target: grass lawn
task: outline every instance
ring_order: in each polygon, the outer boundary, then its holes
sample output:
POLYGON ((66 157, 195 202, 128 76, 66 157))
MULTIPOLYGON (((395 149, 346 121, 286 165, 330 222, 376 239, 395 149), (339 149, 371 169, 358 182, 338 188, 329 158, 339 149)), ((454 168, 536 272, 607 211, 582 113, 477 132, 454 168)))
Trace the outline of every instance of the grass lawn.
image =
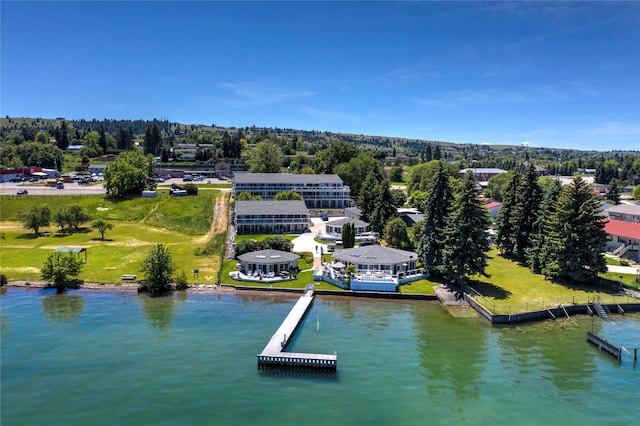
POLYGON ((195 252, 204 251, 209 240, 208 233, 211 223, 214 200, 223 194, 217 192, 193 197, 110 199, 103 196, 27 197, 3 197, 0 228, 5 238, 0 241, 0 271, 10 280, 40 281, 40 269, 48 255, 61 246, 86 247, 88 260, 79 278, 88 282, 109 283, 119 283, 122 274, 134 274, 143 277, 138 268, 151 248, 159 243, 165 244, 169 249, 177 271, 184 271, 190 283, 216 283, 220 265, 220 253, 224 238, 215 234, 211 240, 219 245, 215 254, 197 256, 195 252), (90 228, 90 221, 81 232, 68 235, 58 234, 59 229, 54 225, 40 230, 41 234, 49 232, 50 236, 35 236, 31 230, 25 230, 17 219, 16 212, 30 208, 35 203, 48 205, 53 213, 59 208, 77 204, 84 208, 94 219, 101 218, 113 224, 115 228, 105 233, 105 241, 101 241, 98 231, 90 228), (199 276, 194 278, 193 269, 199 269, 199 276))
POLYGON ((325 282, 313 281, 313 271, 309 269, 313 266, 307 264, 301 258, 298 262, 298 266, 301 271, 297 275, 296 279, 274 283, 266 284, 261 282, 243 281, 237 281, 230 277, 229 273, 235 271, 237 260, 233 259, 224 261, 221 272, 220 283, 224 284, 240 286, 261 287, 270 287, 294 289, 304 289, 307 284, 313 283, 316 289, 335 290, 340 290, 339 288, 325 282))
MULTIPOLYGON (((500 314, 522 312, 552 307, 556 307, 560 304, 583 304, 592 301, 594 297, 600 296, 603 302, 613 303, 618 292, 612 288, 612 284, 617 283, 620 274, 614 274, 616 280, 612 282, 608 273, 603 276, 600 283, 589 285, 580 285, 560 284, 545 279, 542 275, 532 274, 529 269, 499 255, 497 250, 492 250, 489 254, 491 258, 486 271, 490 277, 477 276, 469 282, 470 286, 484 296, 476 299, 494 313, 500 314)), ((624 300, 617 300, 618 304, 624 300)))

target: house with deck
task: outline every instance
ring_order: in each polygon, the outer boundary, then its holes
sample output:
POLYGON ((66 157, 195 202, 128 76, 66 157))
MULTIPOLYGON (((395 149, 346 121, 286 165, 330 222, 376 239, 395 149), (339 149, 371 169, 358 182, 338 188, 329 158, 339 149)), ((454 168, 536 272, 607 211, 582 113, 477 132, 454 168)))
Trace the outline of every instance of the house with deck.
POLYGON ((333 261, 323 265, 322 269, 315 271, 314 280, 326 281, 342 288, 349 288, 355 291, 371 291, 398 292, 398 286, 409 282, 428 277, 428 273, 416 266, 417 256, 414 252, 376 245, 367 245, 336 251, 333 255, 333 261), (348 276, 345 269, 350 265, 354 265, 356 272, 348 276))
POLYGON ((298 260, 300 256, 290 252, 268 249, 241 254, 238 258, 239 262, 236 268, 237 270, 233 277, 240 280, 250 280, 254 281, 263 280, 277 280, 288 279, 295 275, 298 271, 298 260))

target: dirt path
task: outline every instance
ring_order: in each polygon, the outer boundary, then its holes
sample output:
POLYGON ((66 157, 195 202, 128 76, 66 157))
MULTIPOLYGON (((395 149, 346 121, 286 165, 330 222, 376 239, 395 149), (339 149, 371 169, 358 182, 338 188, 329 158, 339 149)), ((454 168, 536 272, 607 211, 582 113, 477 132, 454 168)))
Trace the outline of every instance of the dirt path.
POLYGON ((228 201, 231 193, 222 193, 216 199, 213 208, 212 222, 209 230, 207 234, 196 239, 195 242, 200 243, 208 241, 213 235, 224 232, 228 225, 228 201))

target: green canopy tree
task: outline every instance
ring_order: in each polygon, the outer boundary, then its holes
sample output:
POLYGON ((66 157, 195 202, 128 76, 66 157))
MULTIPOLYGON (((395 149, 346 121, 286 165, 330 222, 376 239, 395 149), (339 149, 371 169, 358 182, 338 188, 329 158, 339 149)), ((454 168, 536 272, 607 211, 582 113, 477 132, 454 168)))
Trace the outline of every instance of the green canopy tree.
POLYGON ((154 178, 154 172, 155 160, 153 156, 149 155, 145 156, 141 151, 137 150, 123 151, 116 161, 107 166, 104 172, 105 187, 108 194, 119 196, 134 195, 138 195, 144 190, 150 190, 155 189, 156 185, 154 178))
POLYGON ((400 217, 394 217, 388 221, 384 229, 383 238, 386 242, 388 246, 400 249, 411 249, 411 242, 406 224, 400 217))
POLYGON ((478 201, 476 191, 477 181, 470 170, 464 177, 462 188, 455 198, 452 208, 447 216, 442 241, 442 271, 447 278, 462 287, 466 281, 467 276, 477 274, 485 274, 485 269, 487 265, 487 253, 490 247, 487 237, 487 230, 490 224, 490 218, 488 210, 478 201))
POLYGON ((82 260, 74 253, 63 253, 53 252, 47 257, 41 271, 41 275, 44 280, 52 281, 54 286, 60 291, 64 290, 69 284, 71 280, 80 274, 83 264, 82 260))
POLYGON ((172 275, 175 269, 170 252, 164 244, 157 244, 148 254, 141 266, 141 270, 145 273, 146 283, 142 284, 143 288, 153 294, 164 292, 169 289, 172 281, 172 275))
POLYGON ((601 211, 601 204, 588 184, 578 175, 569 186, 565 186, 554 204, 553 210, 549 216, 547 226, 548 236, 541 251, 541 258, 545 260, 540 271, 547 277, 563 281, 584 283, 596 280, 599 274, 608 271, 603 253, 606 249, 607 236, 604 230, 606 219, 596 214, 601 211))
POLYGON ((298 193, 294 191, 288 190, 290 191, 285 191, 277 193, 274 197, 274 200, 304 200, 302 196, 298 193))
POLYGON ((32 229, 37 236, 41 227, 45 227, 49 226, 50 222, 50 211, 48 206, 43 206, 33 205, 28 211, 24 212, 21 211, 18 215, 19 219, 23 222, 23 227, 26 229, 32 229))
POLYGON ((101 219, 96 220, 92 222, 92 227, 98 230, 98 231, 101 235, 101 240, 104 241, 104 237, 107 230, 109 230, 113 229, 113 224, 112 224, 101 219))
POLYGON ((283 154, 281 148, 275 143, 268 141, 262 141, 253 148, 250 153, 250 158, 248 162, 250 165, 250 171, 254 173, 278 173, 282 164, 283 154))

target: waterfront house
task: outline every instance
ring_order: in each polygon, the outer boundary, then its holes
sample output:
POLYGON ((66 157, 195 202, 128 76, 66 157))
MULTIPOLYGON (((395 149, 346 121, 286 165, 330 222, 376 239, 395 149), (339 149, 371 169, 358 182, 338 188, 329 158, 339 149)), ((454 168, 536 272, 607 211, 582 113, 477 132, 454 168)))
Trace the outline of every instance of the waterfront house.
POLYGON ((238 234, 268 234, 291 233, 303 233, 309 228, 310 222, 309 211, 303 201, 285 200, 281 201, 269 200, 262 201, 236 201, 235 208, 234 222, 238 234))
POLYGON ((294 253, 269 249, 241 254, 238 258, 239 262, 235 276, 236 279, 253 280, 284 279, 288 279, 298 271, 298 262, 299 256, 294 253))
POLYGON ((318 270, 314 273, 314 279, 326 281, 338 286, 356 291, 375 291, 396 292, 399 285, 427 277, 428 273, 417 267, 417 255, 413 252, 377 245, 360 246, 333 252, 333 262, 325 264, 322 269, 318 270), (345 271, 350 264, 355 266, 355 273, 348 278, 345 271))
POLYGON ((344 208, 351 205, 350 194, 350 188, 344 185, 342 180, 337 174, 301 174, 279 173, 248 173, 240 172, 235 174, 234 178, 233 193, 234 197, 243 192, 247 192, 254 196, 259 196, 264 200, 272 200, 279 192, 294 191, 302 196, 308 208, 344 208))

